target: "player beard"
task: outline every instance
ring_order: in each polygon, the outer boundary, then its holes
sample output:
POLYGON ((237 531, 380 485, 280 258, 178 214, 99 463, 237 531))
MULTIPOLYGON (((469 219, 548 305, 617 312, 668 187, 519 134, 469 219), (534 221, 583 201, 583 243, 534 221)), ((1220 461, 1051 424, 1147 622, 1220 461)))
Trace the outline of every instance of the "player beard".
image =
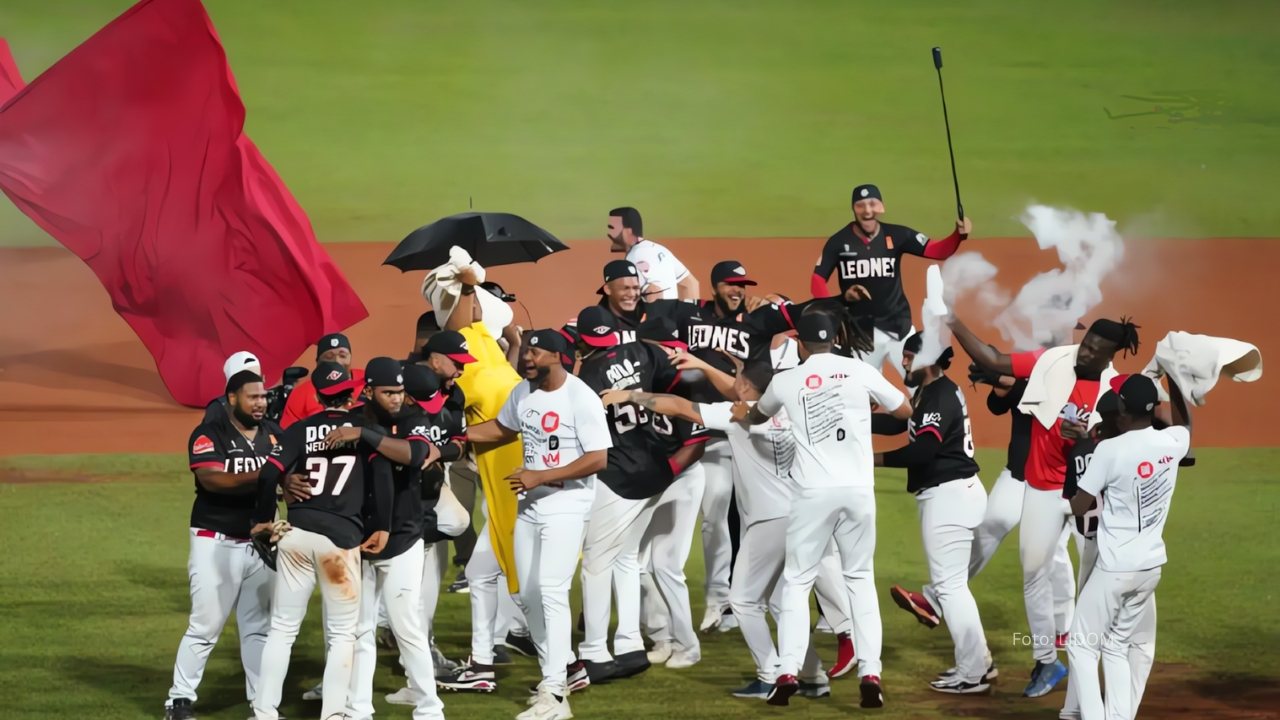
POLYGON ((252 414, 246 413, 237 406, 232 406, 232 412, 238 423, 247 429, 253 429, 260 425, 260 419, 254 418, 252 414))
POLYGON ((524 375, 527 381, 531 383, 534 387, 540 386, 545 380, 550 372, 551 368, 533 365, 528 365, 525 369, 524 375))
POLYGON ((730 317, 743 308, 743 299, 738 299, 736 308, 731 309, 729 305, 723 297, 717 294, 714 301, 723 316, 730 317))

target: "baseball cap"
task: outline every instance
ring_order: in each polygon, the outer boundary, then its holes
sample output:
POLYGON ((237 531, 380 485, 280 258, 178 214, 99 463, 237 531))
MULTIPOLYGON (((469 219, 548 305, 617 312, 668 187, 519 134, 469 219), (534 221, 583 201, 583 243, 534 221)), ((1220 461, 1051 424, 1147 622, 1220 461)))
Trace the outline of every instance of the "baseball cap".
POLYGON ((662 346, 684 350, 688 349, 687 342, 682 340, 679 328, 673 319, 663 316, 648 318, 639 328, 637 335, 639 339, 655 342, 662 346))
POLYGON ((380 356, 372 359, 367 363, 365 371, 365 384, 370 387, 394 387, 404 385, 403 369, 400 362, 390 357, 380 356))
POLYGON ((1099 397, 1096 407, 1096 411, 1100 414, 1110 414, 1117 413, 1121 410, 1119 397, 1115 391, 1108 391, 1099 397))
POLYGON ((423 349, 424 355, 435 353, 443 354, 455 362, 463 364, 473 363, 477 361, 469 352, 465 338, 461 333, 450 330, 444 330, 430 337, 423 349))
POLYGON ((317 364, 311 375, 311 379, 316 391, 323 395, 329 396, 338 394, 342 392, 355 389, 358 383, 353 380, 349 372, 339 363, 324 361, 317 364))
POLYGON ((242 371, 249 370, 261 376, 263 373, 259 359, 253 354, 247 351, 238 351, 227 358, 223 365, 224 377, 224 381, 228 383, 234 375, 242 371))
POLYGON ((723 282, 733 284, 755 286, 756 282, 749 278, 746 270, 741 263, 735 260, 719 261, 711 270, 711 281, 713 286, 723 282))
POLYGON ((581 341, 591 347, 602 348, 612 347, 620 343, 620 338, 617 331, 617 322, 613 313, 604 307, 597 305, 584 308, 579 314, 576 323, 576 329, 581 341))
POLYGON ((802 342, 817 343, 834 343, 836 336, 836 329, 834 321, 825 313, 813 312, 802 316, 797 324, 797 335, 802 342))
MULTIPOLYGON (((626 277, 634 277, 639 278, 639 274, 634 264, 627 260, 613 260, 606 264, 603 271, 603 283, 605 284, 613 280, 626 277)), ((596 293, 604 295, 603 284, 596 293)))
POLYGON ((1159 395, 1154 381, 1149 377, 1140 373, 1130 375, 1121 385, 1117 393, 1123 411, 1127 414, 1137 416, 1150 416, 1159 402, 1159 395))
POLYGON ((543 329, 532 332, 528 339, 528 345, 533 348, 556 353, 563 356, 569 353, 570 349, 567 339, 559 330, 551 329, 543 329))
MULTIPOLYGON (((903 353, 917 354, 922 350, 924 341, 923 332, 916 332, 907 338, 904 342, 902 347, 903 353)), ((933 364, 942 367, 944 370, 949 368, 951 360, 954 355, 954 350, 949 344, 939 355, 933 364)))
POLYGON ((872 199, 883 201, 881 192, 877 186, 873 184, 863 184, 854 188, 852 192, 852 202, 855 203, 861 200, 872 199))
POLYGON ((351 351, 351 345, 349 340, 343 333, 334 333, 323 336, 317 343, 317 358, 324 352, 338 348, 345 348, 351 351))
POLYGON ((404 368, 403 373, 405 391, 424 410, 433 414, 440 412, 448 396, 442 390, 442 384, 439 376, 428 368, 420 365, 412 365, 404 368))

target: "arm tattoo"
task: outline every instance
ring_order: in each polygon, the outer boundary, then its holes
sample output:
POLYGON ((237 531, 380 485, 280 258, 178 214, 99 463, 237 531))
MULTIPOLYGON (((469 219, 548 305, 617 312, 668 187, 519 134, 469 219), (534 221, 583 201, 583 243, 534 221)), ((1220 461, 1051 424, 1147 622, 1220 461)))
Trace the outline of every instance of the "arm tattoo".
POLYGON ((630 398, 634 403, 649 410, 654 410, 656 403, 656 395, 640 391, 632 391, 630 398))

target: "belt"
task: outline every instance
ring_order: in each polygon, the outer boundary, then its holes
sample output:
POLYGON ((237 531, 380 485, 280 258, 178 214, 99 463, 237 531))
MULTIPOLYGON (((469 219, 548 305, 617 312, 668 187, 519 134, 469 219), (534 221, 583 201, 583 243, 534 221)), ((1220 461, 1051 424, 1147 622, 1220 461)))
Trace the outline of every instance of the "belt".
POLYGON ((199 537, 243 543, 250 542, 250 538, 238 537, 231 536, 221 533, 204 529, 192 528, 192 533, 195 537, 199 537))

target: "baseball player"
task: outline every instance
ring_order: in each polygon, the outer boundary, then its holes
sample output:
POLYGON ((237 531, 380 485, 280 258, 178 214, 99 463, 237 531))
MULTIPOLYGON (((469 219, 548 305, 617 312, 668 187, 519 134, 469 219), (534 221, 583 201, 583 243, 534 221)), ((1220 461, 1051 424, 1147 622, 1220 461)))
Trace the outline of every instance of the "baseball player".
POLYGON ((278 538, 278 581, 274 585, 270 631, 262 655, 261 685, 253 703, 256 720, 275 720, 292 647, 316 584, 321 588, 324 620, 328 641, 321 718, 341 717, 347 710, 361 595, 359 552, 380 553, 387 543, 392 497, 391 462, 406 464, 413 460, 412 442, 388 437, 361 424, 362 420, 347 410, 358 384, 341 364, 320 361, 311 376, 313 390, 325 410, 296 422, 282 436, 260 471, 252 535, 278 538), (289 506, 287 533, 274 528, 277 483, 296 468, 306 473, 311 481, 311 497, 289 506), (362 515, 366 494, 366 474, 376 510, 367 528, 362 515), (366 473, 366 459, 373 452, 383 456, 374 459, 366 473))
POLYGON ((680 325, 686 324, 700 313, 694 304, 671 300, 646 301, 641 295, 640 273, 636 266, 628 260, 614 260, 604 266, 602 286, 596 292, 602 296, 598 304, 608 309, 617 319, 621 342, 635 342, 641 324, 649 317, 664 316, 671 317, 680 325))
MULTIPOLYGON (((778 655, 764 614, 768 608, 778 620, 777 592, 784 567, 786 519, 793 489, 789 474, 795 445, 784 410, 779 412, 769 423, 749 428, 732 420, 732 402, 697 403, 672 395, 655 395, 637 391, 619 391, 605 395, 605 402, 631 401, 656 413, 674 416, 724 432, 731 444, 740 493, 745 529, 730 592, 730 602, 756 666, 756 680, 731 693, 740 698, 767 698, 774 686, 778 670, 778 655)), ((736 396, 748 402, 756 402, 774 373, 767 362, 752 361, 732 380, 736 396)), ((830 695, 829 683, 811 643, 800 674, 799 693, 810 698, 830 695)))
POLYGON ((227 381, 224 404, 213 403, 205 420, 193 430, 188 443, 190 467, 194 477, 195 495, 190 518, 191 537, 188 566, 192 607, 188 627, 179 645, 165 714, 166 720, 187 720, 194 717, 193 704, 209 657, 231 612, 236 612, 247 699, 252 704, 258 691, 262 652, 270 622, 270 602, 273 574, 250 545, 247 531, 253 514, 258 473, 283 431, 265 417, 266 393, 261 376, 250 370, 238 370, 227 381))
POLYGON ((1101 510, 1097 531, 1097 564, 1081 591, 1068 649, 1083 718, 1134 718, 1140 698, 1139 686, 1145 684, 1145 672, 1139 684, 1129 663, 1134 637, 1144 625, 1154 645, 1154 593, 1167 557, 1162 535, 1175 489, 1179 464, 1190 450, 1189 418, 1179 390, 1171 385, 1174 426, 1159 431, 1153 427, 1154 411, 1160 399, 1153 379, 1137 373, 1126 378, 1117 393, 1121 411, 1115 421, 1118 435, 1099 442, 1070 502, 1073 514, 1086 515, 1098 504, 1101 510), (1097 663, 1101 653, 1107 689, 1105 706, 1098 682, 1097 663))
POLYGON ((1056 657, 1052 571, 1057 547, 1070 516, 1070 505, 1062 496, 1068 451, 1075 441, 1085 435, 1098 399, 1115 373, 1110 363, 1117 352, 1135 353, 1139 343, 1136 325, 1128 321, 1097 320, 1089 327, 1079 345, 1011 354, 1000 353, 980 339, 954 316, 949 322, 956 339, 976 363, 989 371, 1029 380, 1019 409, 1034 416, 1020 527, 1019 549, 1024 579, 1024 598, 1036 664, 1023 695, 1037 698, 1048 693, 1067 676, 1067 667, 1056 657))
POLYGON ((968 217, 956 222, 956 232, 937 242, 909 227, 879 222, 885 211, 881 193, 877 185, 865 184, 854 188, 852 195, 853 222, 843 227, 828 239, 815 266, 811 280, 811 288, 815 298, 829 297, 828 281, 832 273, 838 270, 839 289, 843 295, 852 285, 862 285, 869 291, 871 311, 874 319, 874 350, 862 357, 878 370, 888 358, 895 370, 901 373, 902 342, 914 332, 909 301, 903 291, 899 265, 904 253, 934 260, 945 260, 955 253, 961 242, 972 230, 968 217))
POLYGON ((836 541, 853 611, 855 643, 859 651, 861 707, 883 707, 880 679, 882 630, 872 568, 875 540, 875 499, 870 427, 872 403, 901 420, 911 417, 911 405, 905 396, 866 362, 833 354, 838 324, 824 312, 803 314, 797 324, 802 364, 776 375, 755 406, 736 403, 733 419, 759 425, 786 409, 797 450, 790 475, 797 486, 789 509, 779 631, 779 673, 767 703, 784 706, 800 687, 797 676, 808 645, 809 594, 825 550, 833 536, 836 541))
POLYGON ((607 233, 611 252, 624 252, 626 260, 632 263, 638 269, 642 295, 645 300, 692 300, 699 296, 700 289, 698 281, 672 252, 664 246, 643 237, 642 219, 639 211, 631 207, 615 208, 609 212, 607 233))
POLYGON ((381 553, 368 555, 363 561, 360 615, 355 646, 348 715, 355 718, 373 716, 372 688, 377 656, 375 630, 380 599, 385 599, 388 621, 408 677, 418 691, 414 718, 443 718, 443 706, 435 692, 434 672, 427 625, 424 621, 421 594, 425 574, 423 543, 424 521, 422 469, 440 460, 441 451, 431 438, 427 419, 416 403, 405 404, 404 378, 401 363, 389 357, 372 358, 365 369, 365 378, 372 397, 363 405, 365 425, 391 436, 412 441, 413 455, 409 464, 392 466, 393 494, 388 540, 381 553))
MULTIPOLYGON (((322 404, 317 400, 315 391, 309 386, 308 381, 304 379, 297 384, 287 400, 280 421, 281 426, 287 429, 290 425, 323 409, 322 404)), ((360 382, 363 378, 363 369, 351 369, 352 361, 351 344, 347 337, 339 332, 323 336, 317 343, 317 362, 332 362, 343 366, 352 376, 355 381, 360 382)))
POLYGON ((975 529, 983 522, 987 498, 978 474, 972 428, 962 390, 945 375, 954 351, 948 346, 933 365, 912 369, 912 364, 923 343, 923 336, 916 332, 903 343, 905 380, 908 387, 917 388, 911 402, 915 412, 905 426, 909 441, 906 446, 876 456, 876 466, 908 468, 907 490, 916 496, 920 518, 922 539, 931 581, 925 592, 934 605, 944 609, 955 648, 954 671, 930 683, 930 688, 942 693, 969 694, 987 692, 993 667, 975 599, 968 586, 968 570, 975 529))
POLYGON ((570 350, 563 334, 549 329, 531 333, 524 356, 523 374, 527 381, 516 386, 495 420, 472 426, 467 434, 470 442, 509 442, 520 436, 524 453, 524 466, 509 477, 510 487, 521 496, 515 534, 516 563, 521 599, 539 658, 543 678, 528 710, 517 715, 518 720, 565 720, 573 716, 569 706, 569 665, 573 659, 569 592, 595 490, 595 474, 605 469, 611 441, 606 414, 597 397, 581 380, 565 371, 560 358, 570 350))

